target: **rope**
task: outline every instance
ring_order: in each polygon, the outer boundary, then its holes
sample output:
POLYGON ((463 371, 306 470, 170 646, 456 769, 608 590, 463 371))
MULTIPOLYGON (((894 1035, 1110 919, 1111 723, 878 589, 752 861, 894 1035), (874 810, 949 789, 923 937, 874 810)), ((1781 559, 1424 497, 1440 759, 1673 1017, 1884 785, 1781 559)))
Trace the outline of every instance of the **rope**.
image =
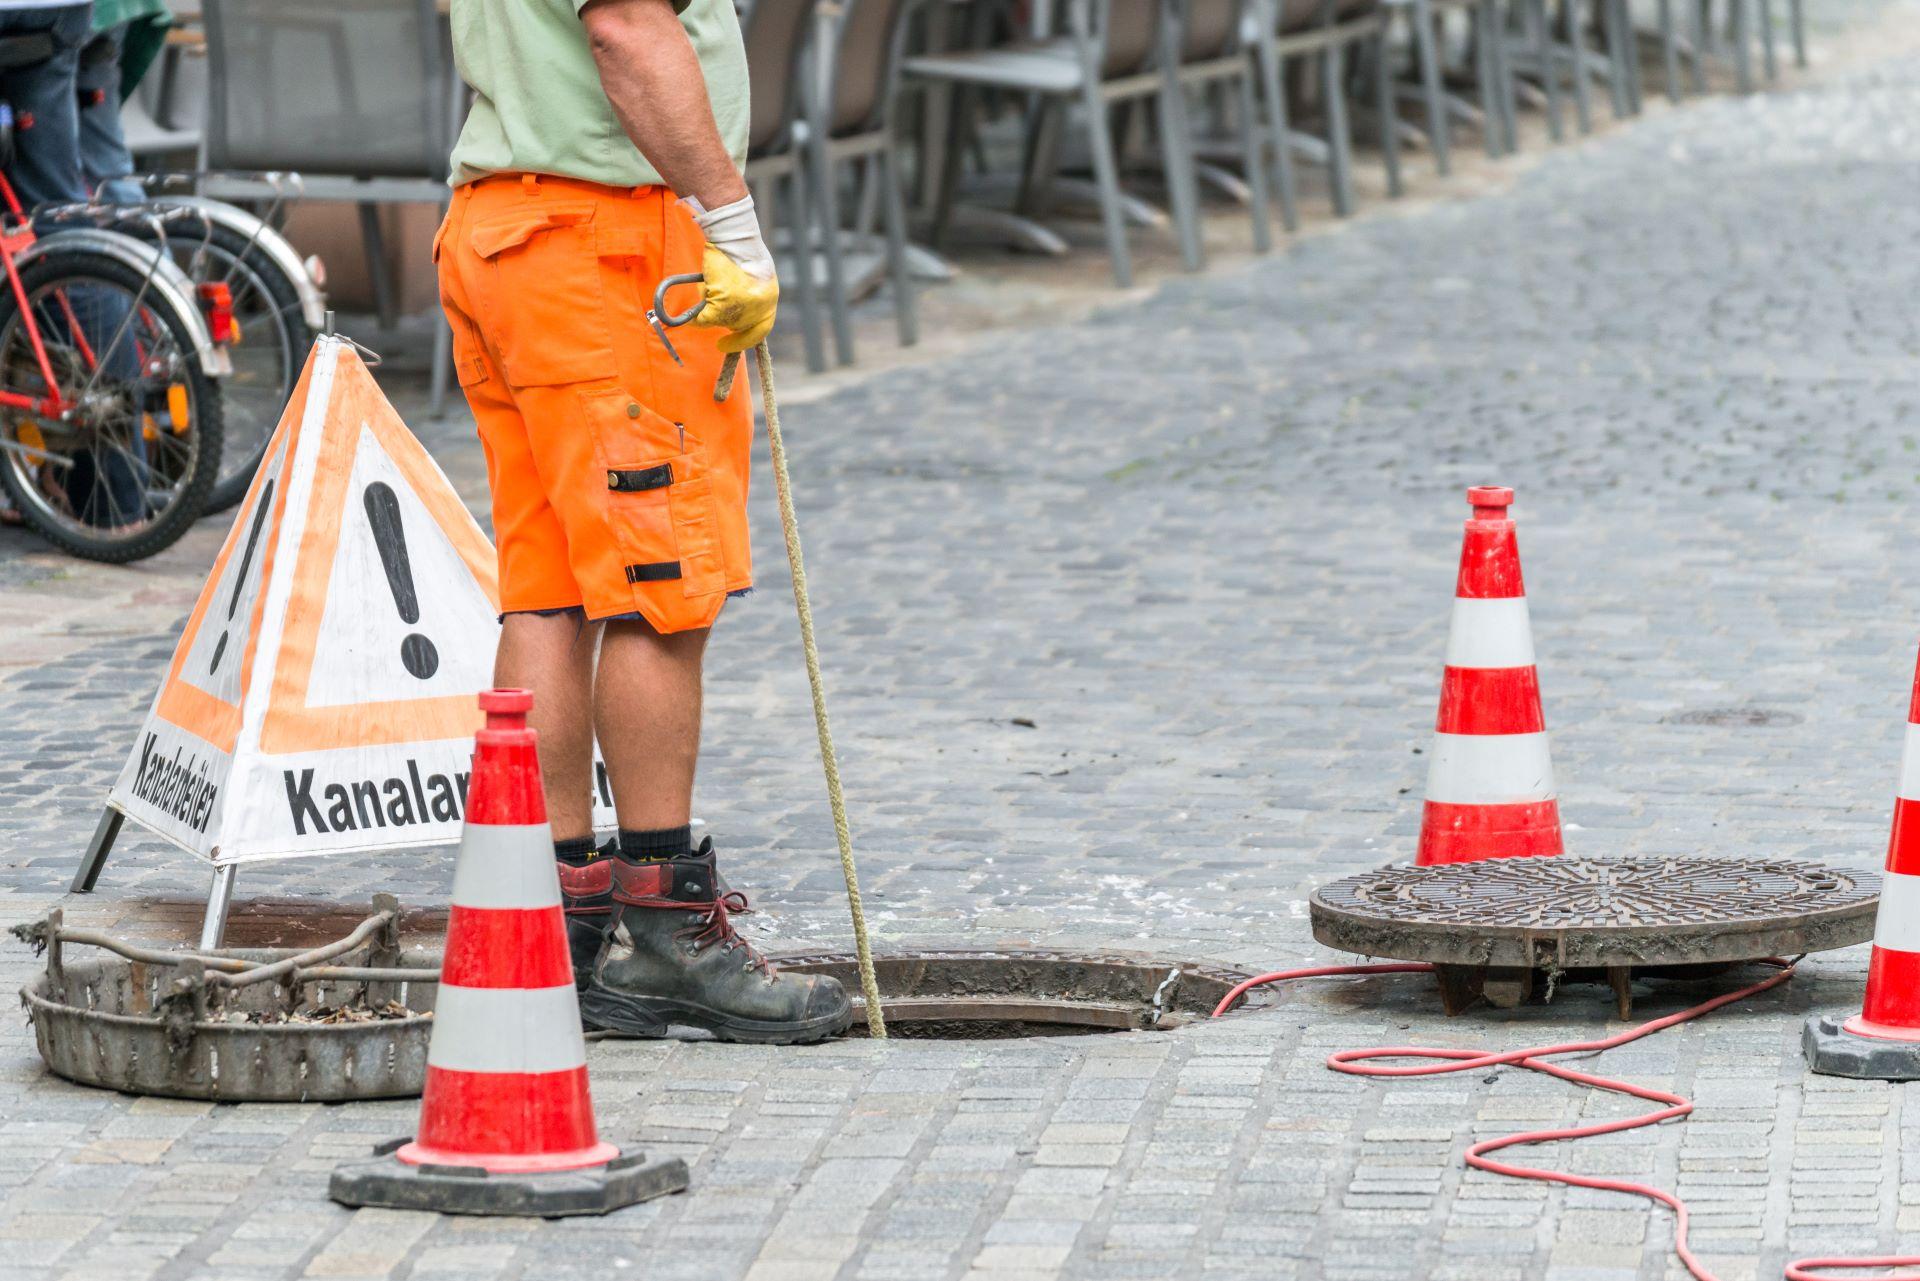
MULTIPOLYGON (((1621 1132, 1690 1116, 1694 1109, 1692 1101, 1680 1095, 1547 1062, 1552 1057, 1575 1053, 1592 1054, 1636 1041, 1784 984, 1794 975, 1794 962, 1770 957, 1758 963, 1775 967, 1776 972, 1763 980, 1689 1008, 1598 1039, 1499 1052, 1452 1048, 1393 1046, 1338 1051, 1327 1058, 1327 1068, 1350 1075, 1381 1078, 1424 1077, 1510 1066, 1546 1074, 1572 1083, 1662 1105, 1656 1111, 1579 1126, 1516 1133, 1477 1142, 1465 1150, 1466 1165, 1498 1175, 1632 1195, 1665 1205, 1675 1214, 1674 1254, 1695 1281, 1720 1281, 1691 1250, 1688 1205, 1677 1194, 1646 1184, 1492 1160, 1490 1154, 1505 1148, 1556 1142, 1621 1132), (1428 1059, 1427 1063, 1401 1065, 1375 1063, 1376 1059, 1428 1059)), ((1305 978, 1339 975, 1432 972, 1426 962, 1312 967, 1265 974, 1237 985, 1216 1007, 1212 1017, 1221 1018, 1239 997, 1254 987, 1305 978)), ((1831 1271, 1908 1267, 1920 1264, 1920 1255, 1849 1258, 1806 1258, 1786 1263, 1783 1281, 1841 1281, 1831 1271)), ((1920 1281, 1920 1272, 1905 1271, 1858 1281, 1920 1281)))
POLYGON ((810 687, 819 745, 854 931, 860 980, 865 998, 870 1036, 883 1040, 887 1035, 863 910, 839 770, 831 734, 787 462, 779 421, 770 351, 764 341, 754 348, 779 506, 810 687))

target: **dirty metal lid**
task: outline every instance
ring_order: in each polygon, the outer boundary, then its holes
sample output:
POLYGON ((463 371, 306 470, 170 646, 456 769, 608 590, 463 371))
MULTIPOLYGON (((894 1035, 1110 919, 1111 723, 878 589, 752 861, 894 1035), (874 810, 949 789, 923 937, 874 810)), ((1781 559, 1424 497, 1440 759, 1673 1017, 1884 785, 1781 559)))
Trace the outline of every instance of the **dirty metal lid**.
POLYGON ((1393 865, 1332 882, 1310 895, 1313 937, 1328 946, 1364 955, 1455 964, 1559 968, 1614 965, 1681 965, 1737 961, 1839 948, 1871 939, 1881 880, 1878 875, 1796 860, 1681 856, 1619 859, 1559 856, 1494 860, 1428 867, 1393 865))

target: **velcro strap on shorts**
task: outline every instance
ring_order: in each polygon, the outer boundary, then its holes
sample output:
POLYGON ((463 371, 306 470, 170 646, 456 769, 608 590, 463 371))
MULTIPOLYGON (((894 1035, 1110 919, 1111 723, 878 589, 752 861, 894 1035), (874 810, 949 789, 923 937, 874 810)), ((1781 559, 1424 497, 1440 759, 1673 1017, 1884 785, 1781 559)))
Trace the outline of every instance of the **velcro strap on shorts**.
POLYGON ((627 581, 631 584, 646 582, 676 580, 682 577, 681 564, 677 561, 637 564, 630 564, 624 567, 627 581))
POLYGON ((641 469, 610 469, 606 472, 608 489, 618 492, 642 492, 669 486, 673 481, 672 463, 663 463, 655 466, 641 469))

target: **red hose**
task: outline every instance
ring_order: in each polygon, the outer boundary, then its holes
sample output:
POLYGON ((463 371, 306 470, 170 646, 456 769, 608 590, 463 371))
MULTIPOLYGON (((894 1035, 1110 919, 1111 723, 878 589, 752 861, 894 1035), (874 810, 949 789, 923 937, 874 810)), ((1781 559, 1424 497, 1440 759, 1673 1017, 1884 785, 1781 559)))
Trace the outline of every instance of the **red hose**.
MULTIPOLYGON (((1720 1281, 1692 1253, 1688 1237, 1689 1212, 1684 1201, 1669 1191, 1631 1181, 1592 1177, 1492 1160, 1488 1154, 1513 1146, 1582 1138, 1634 1129, 1689 1115, 1694 1104, 1682 1096, 1545 1062, 1549 1056, 1610 1050, 1784 984, 1795 973, 1791 961, 1769 959, 1778 972, 1760 982, 1604 1038, 1495 1053, 1474 1050, 1399 1046, 1344 1050, 1330 1056, 1326 1065, 1337 1072, 1366 1077, 1412 1077, 1437 1075, 1509 1065, 1543 1073, 1578 1084, 1662 1104, 1658 1109, 1633 1117, 1569 1128, 1522 1132, 1476 1143, 1466 1150, 1467 1166, 1505 1176, 1641 1196, 1668 1206, 1676 1214, 1675 1253, 1696 1281, 1720 1281), (1414 1058, 1439 1062, 1388 1066, 1372 1063, 1371 1059, 1414 1058)), ((1311 967, 1265 974, 1238 984, 1217 1004, 1212 1017, 1222 1016, 1251 988, 1294 979, 1328 976, 1431 972, 1433 967, 1422 962, 1311 967)), ((1830 1271, 1920 1266, 1920 1256, 1884 1256, 1873 1258, 1809 1258, 1787 1264, 1784 1281, 1840 1281, 1830 1271)), ((1903 1272, 1877 1277, 1872 1281, 1920 1281, 1920 1272, 1903 1272)))

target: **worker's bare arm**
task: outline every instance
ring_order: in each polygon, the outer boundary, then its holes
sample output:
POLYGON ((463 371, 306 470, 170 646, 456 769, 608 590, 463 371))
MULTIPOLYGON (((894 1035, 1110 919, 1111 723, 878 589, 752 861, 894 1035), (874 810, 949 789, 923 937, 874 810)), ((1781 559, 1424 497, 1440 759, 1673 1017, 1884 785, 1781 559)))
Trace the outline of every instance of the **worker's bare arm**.
POLYGON ((698 58, 670 0, 592 0, 579 12, 606 94, 629 137, 677 196, 694 198, 709 211, 742 199, 749 193, 721 138, 714 119, 698 58))

